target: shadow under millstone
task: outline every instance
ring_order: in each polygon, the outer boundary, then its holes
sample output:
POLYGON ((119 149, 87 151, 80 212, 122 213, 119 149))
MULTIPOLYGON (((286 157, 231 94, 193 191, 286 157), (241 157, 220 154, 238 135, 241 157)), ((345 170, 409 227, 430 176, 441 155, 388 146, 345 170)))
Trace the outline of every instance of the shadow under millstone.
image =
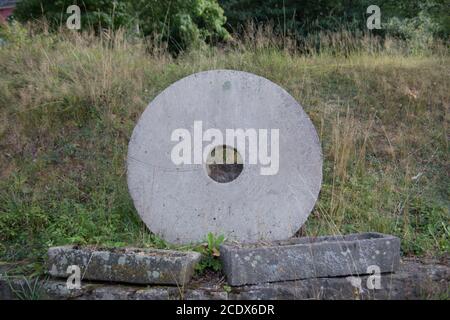
POLYGON ((243 169, 243 164, 211 164, 209 165, 208 166, 208 175, 215 181, 221 183, 227 183, 232 181, 236 179, 241 173, 243 169))

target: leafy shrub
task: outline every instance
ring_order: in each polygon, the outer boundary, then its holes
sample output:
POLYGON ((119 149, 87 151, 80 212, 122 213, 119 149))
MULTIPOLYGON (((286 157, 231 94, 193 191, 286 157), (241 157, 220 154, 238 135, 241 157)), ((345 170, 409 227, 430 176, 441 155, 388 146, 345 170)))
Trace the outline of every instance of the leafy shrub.
POLYGON ((2 42, 9 43, 22 43, 27 41, 27 30, 21 24, 16 22, 17 21, 11 21, 11 23, 7 24, 0 24, 0 46, 2 42))
POLYGON ((163 40, 169 42, 171 48, 178 50, 197 45, 204 41, 226 40, 230 36, 223 26, 226 20, 222 9, 216 0, 175 0, 171 1, 141 0, 59 0, 55 1, 47 0, 24 0, 18 4, 15 14, 20 21, 27 21, 44 18, 50 25, 52 30, 64 25, 69 15, 65 12, 70 5, 79 5, 81 12, 81 25, 83 29, 92 28, 97 29, 112 29, 123 28, 144 35, 157 35, 163 40))
POLYGON ((145 0, 133 1, 134 6, 133 12, 135 12, 141 28, 144 35, 155 34, 161 35, 163 40, 168 41, 171 48, 179 50, 187 47, 196 46, 202 41, 213 42, 219 40, 225 40, 229 38, 229 34, 223 26, 226 20, 223 14, 223 10, 219 5, 216 0, 175 0, 166 2, 158 1, 150 1, 151 5, 145 0))
POLYGON ((422 12, 417 17, 401 19, 397 17, 390 18, 387 23, 383 25, 389 35, 401 38, 401 39, 408 40, 411 45, 411 47, 419 49, 424 49, 430 46, 434 39, 434 35, 438 34, 440 28, 438 24, 431 19, 431 17, 422 12))

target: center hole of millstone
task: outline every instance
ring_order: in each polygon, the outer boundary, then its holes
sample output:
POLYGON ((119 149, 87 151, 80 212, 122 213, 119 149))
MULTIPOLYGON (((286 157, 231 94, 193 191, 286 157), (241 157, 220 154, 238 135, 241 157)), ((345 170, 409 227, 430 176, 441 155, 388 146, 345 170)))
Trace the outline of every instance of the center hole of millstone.
POLYGON ((215 181, 221 183, 228 183, 236 179, 241 173, 243 169, 243 164, 241 156, 236 149, 226 145, 219 145, 212 149, 207 158, 206 163, 206 167, 208 176, 215 181))

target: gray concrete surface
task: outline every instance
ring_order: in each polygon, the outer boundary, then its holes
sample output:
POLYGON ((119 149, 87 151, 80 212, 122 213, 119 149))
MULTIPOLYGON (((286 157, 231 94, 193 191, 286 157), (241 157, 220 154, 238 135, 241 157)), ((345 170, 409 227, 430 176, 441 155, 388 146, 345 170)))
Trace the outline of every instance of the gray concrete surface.
POLYGON ((51 276, 68 278, 69 274, 67 272, 68 267, 72 265, 79 266, 82 279, 142 284, 164 284, 183 285, 187 283, 193 275, 195 266, 201 256, 198 252, 189 252, 153 249, 137 249, 131 248, 111 249, 79 248, 72 246, 63 246, 61 247, 53 247, 48 250, 48 272, 51 276))
MULTIPOLYGON (((138 286, 98 283, 82 282, 82 287, 78 290, 68 290, 65 281, 50 279, 41 281, 36 297, 40 299, 112 300, 161 300, 172 299, 229 300, 252 299, 256 300, 267 299, 271 300, 280 299, 419 299, 448 299, 449 291, 450 267, 436 262, 422 262, 411 259, 406 259, 400 263, 399 270, 392 274, 381 274, 380 289, 368 289, 369 276, 358 277, 360 285, 356 286, 354 280, 347 277, 310 279, 234 287, 229 290, 225 290, 221 276, 206 282, 200 279, 185 286, 138 286)), ((17 295, 12 291, 11 287, 23 296, 29 296, 26 285, 21 278, 15 278, 7 279, 0 274, 0 300, 17 299, 17 295)))
POLYGON ((371 274, 373 272, 394 272, 398 267, 400 255, 400 241, 397 237, 375 233, 363 233, 341 236, 332 236, 313 238, 308 237, 291 239, 286 241, 280 241, 251 244, 223 244, 220 249, 224 270, 229 284, 234 286, 310 278, 371 274))

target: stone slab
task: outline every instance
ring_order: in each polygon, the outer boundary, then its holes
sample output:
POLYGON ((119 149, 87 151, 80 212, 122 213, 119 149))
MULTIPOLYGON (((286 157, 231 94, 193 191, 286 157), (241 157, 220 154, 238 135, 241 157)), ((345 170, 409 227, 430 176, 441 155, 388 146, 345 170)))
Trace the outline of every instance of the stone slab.
MULTIPOLYGON (((419 261, 415 259, 408 258, 401 262, 398 271, 394 273, 381 275, 380 289, 368 289, 367 284, 369 279, 367 275, 359 277, 361 286, 355 286, 355 281, 350 281, 349 277, 320 278, 233 287, 225 292, 219 276, 213 283, 191 283, 182 288, 171 286, 153 286, 123 285, 83 281, 80 289, 67 290, 65 280, 53 279, 42 280, 40 284, 37 298, 42 299, 75 300, 166 300, 171 299, 178 300, 182 299, 211 300, 236 300, 249 299, 253 300, 302 299, 365 299, 369 300, 380 299, 448 299, 449 293, 450 267, 437 261, 419 261)), ((0 300, 18 299, 11 287, 20 292, 27 287, 22 277, 6 279, 0 276, 0 300)))
MULTIPOLYGON (((175 82, 159 94, 146 108, 135 127, 128 146, 127 169, 128 188, 138 213, 149 229, 167 241, 174 243, 202 242, 209 232, 218 235, 223 234, 226 238, 243 242, 286 239, 294 235, 304 223, 316 203, 322 180, 322 155, 320 142, 313 124, 298 102, 280 86, 262 77, 250 73, 230 70, 212 70, 194 74, 175 82), (212 138, 207 141, 201 140, 209 128, 219 131, 225 140, 227 130, 256 130, 258 136, 261 130, 267 130, 266 145, 272 156, 279 154, 278 171, 268 175, 262 174, 261 170, 268 167, 259 155, 264 149, 258 145, 252 152, 258 151, 258 163, 251 163, 249 153, 249 138, 245 138, 245 145, 235 144, 236 150, 243 159, 243 169, 237 178, 227 183, 221 183, 209 177, 205 161, 200 154, 200 163, 194 163, 197 150, 206 152, 228 142, 212 138), (175 130, 182 130, 187 133, 181 141, 188 141, 191 164, 187 163, 175 164, 172 160, 172 150, 180 141, 170 139, 175 130), (279 148, 278 153, 271 145, 273 136, 270 130, 279 130, 279 148), (202 141, 197 143, 196 136, 202 141)), ((261 144, 263 139, 259 136, 258 140, 261 144)))
POLYGON ((278 241, 267 243, 241 244, 225 244, 220 247, 221 257, 228 283, 233 286, 310 278, 329 277, 370 274, 375 271, 382 273, 393 272, 398 268, 400 253, 400 241, 397 237, 376 233, 363 233, 338 236, 294 238, 286 241, 278 241))
POLYGON ((68 267, 72 265, 76 265, 80 267, 80 272, 82 279, 104 281, 119 282, 141 284, 158 284, 185 285, 192 277, 196 263, 200 260, 201 256, 198 252, 188 252, 167 250, 149 249, 124 248, 116 249, 99 249, 86 247, 66 246, 53 247, 48 250, 48 272, 51 276, 68 278, 69 274, 67 272, 68 267))

